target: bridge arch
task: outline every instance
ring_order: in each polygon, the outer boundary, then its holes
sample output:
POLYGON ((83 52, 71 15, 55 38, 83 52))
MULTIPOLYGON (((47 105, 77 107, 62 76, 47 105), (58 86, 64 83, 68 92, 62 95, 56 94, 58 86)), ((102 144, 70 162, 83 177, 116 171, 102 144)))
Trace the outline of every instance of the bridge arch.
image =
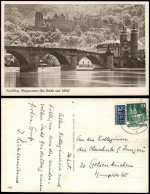
POLYGON ((82 55, 78 57, 78 64, 79 66, 79 62, 84 58, 86 58, 90 60, 93 66, 94 65, 101 65, 101 63, 98 58, 92 55, 82 55))
POLYGON ((18 52, 14 50, 12 50, 6 49, 6 53, 12 54, 18 61, 19 62, 20 70, 21 72, 21 69, 27 67, 28 69, 27 65, 28 67, 28 63, 26 58, 23 54, 18 52))
POLYGON ((64 68, 64 66, 68 67, 70 64, 67 58, 67 57, 62 54, 58 52, 50 51, 46 51, 48 52, 43 52, 42 56, 39 58, 39 60, 43 58, 45 56, 49 54, 53 56, 59 61, 61 68, 64 68))
POLYGON ((88 58, 91 62, 93 64, 98 64, 96 65, 100 64, 100 62, 95 56, 89 55, 85 57, 88 58))
POLYGON ((69 65, 69 63, 66 57, 63 55, 57 52, 52 52, 51 54, 55 56, 58 60, 60 63, 60 65, 69 65))

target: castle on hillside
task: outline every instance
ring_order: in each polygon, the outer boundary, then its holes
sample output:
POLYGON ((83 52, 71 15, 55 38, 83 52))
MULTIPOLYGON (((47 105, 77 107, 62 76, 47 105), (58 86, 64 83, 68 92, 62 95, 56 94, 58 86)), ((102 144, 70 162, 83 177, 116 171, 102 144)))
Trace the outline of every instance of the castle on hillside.
POLYGON ((53 17, 53 19, 49 18, 45 19, 44 20, 42 12, 36 12, 35 17, 35 27, 34 25, 35 30, 40 31, 48 30, 52 29, 50 30, 55 30, 56 28, 62 31, 71 31, 73 28, 73 21, 71 19, 67 19, 64 15, 63 12, 59 17, 56 13, 53 17))
POLYGON ((69 19, 67 15, 66 17, 63 13, 59 15, 57 13, 51 18, 44 19, 43 17, 43 13, 41 12, 36 12, 35 15, 35 23, 34 30, 41 31, 49 30, 49 29, 53 30, 57 28, 58 29, 63 32, 71 32, 77 25, 81 26, 79 27, 84 30, 92 27, 97 28, 104 27, 111 28, 115 30, 119 30, 120 26, 119 24, 110 24, 108 25, 103 22, 101 17, 99 16, 84 16, 82 15, 78 17, 73 17, 73 19, 69 19))

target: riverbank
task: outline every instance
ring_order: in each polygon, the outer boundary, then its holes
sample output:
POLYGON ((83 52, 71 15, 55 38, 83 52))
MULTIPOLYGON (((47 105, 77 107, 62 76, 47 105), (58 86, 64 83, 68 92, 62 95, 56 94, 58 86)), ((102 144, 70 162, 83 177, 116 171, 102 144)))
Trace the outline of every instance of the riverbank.
MULTIPOLYGON (((145 68, 115 68, 111 69, 101 68, 96 68, 90 67, 86 68, 82 67, 77 67, 76 71, 122 71, 120 72, 124 71, 131 72, 131 71, 134 72, 132 71, 137 72, 145 72, 145 68)), ((56 70, 60 70, 61 72, 61 66, 58 66, 54 67, 38 67, 38 71, 45 71, 56 70)), ((5 67, 5 72, 18 72, 20 71, 20 67, 5 67)))
POLYGON ((145 71, 145 68, 113 68, 113 71, 145 71))

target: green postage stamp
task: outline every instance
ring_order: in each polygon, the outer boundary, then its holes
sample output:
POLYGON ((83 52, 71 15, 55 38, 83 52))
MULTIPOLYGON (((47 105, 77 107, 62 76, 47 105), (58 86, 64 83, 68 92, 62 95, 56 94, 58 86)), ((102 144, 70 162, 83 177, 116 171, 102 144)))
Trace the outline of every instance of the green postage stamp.
POLYGON ((127 133, 134 134, 138 134, 143 132, 147 129, 148 125, 148 112, 146 108, 146 103, 127 103, 129 104, 119 105, 115 105, 115 124, 117 125, 121 125, 121 126, 127 133))
POLYGON ((147 103, 135 103, 133 104, 127 104, 127 126, 130 127, 138 127, 147 126, 147 123, 145 123, 147 120, 146 104, 147 103))

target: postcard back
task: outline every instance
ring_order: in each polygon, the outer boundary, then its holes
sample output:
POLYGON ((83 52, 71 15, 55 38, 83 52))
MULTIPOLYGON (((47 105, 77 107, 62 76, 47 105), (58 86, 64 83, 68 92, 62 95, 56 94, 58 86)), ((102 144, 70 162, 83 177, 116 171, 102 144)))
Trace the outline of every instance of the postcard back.
POLYGON ((57 192, 148 192, 148 131, 149 126, 148 121, 149 116, 148 107, 149 103, 148 99, 131 98, 121 99, 116 98, 108 99, 85 99, 81 98, 61 99, 36 99, 32 98, 26 99, 25 98, 19 99, 2 99, 2 191, 8 191, 57 192))

